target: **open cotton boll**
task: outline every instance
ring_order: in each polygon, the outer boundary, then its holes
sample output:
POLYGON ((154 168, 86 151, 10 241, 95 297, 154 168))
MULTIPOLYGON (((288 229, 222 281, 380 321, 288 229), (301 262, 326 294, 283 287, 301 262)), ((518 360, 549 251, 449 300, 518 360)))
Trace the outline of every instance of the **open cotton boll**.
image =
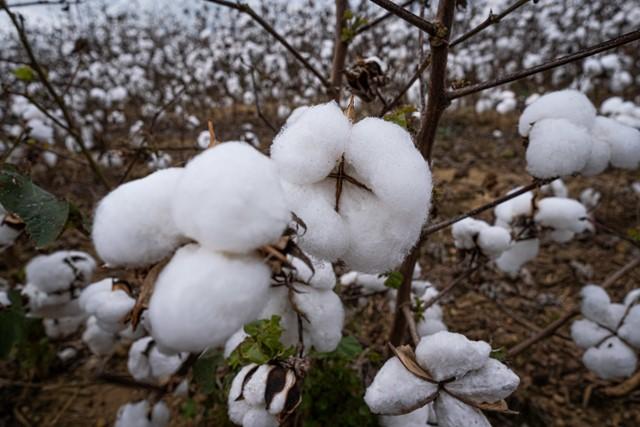
POLYGON ((611 148, 609 144, 598 138, 592 138, 592 149, 588 160, 584 168, 580 170, 580 174, 588 177, 597 175, 607 169, 611 156, 611 148))
POLYGON ((117 340, 115 335, 102 329, 98 326, 97 319, 92 316, 87 321, 85 330, 82 336, 82 340, 86 343, 92 353, 98 355, 106 355, 110 354, 114 351, 117 340))
MULTIPOLYGON (((426 423, 430 421, 434 422, 435 414, 432 409, 432 405, 428 404, 404 415, 388 416, 380 416, 379 420, 381 427, 425 427, 430 424, 426 423)), ((430 425, 436 425, 435 423, 430 425)))
POLYGON ((279 173, 285 180, 298 184, 309 184, 317 182, 327 177, 343 154, 349 138, 351 125, 348 119, 335 101, 324 104, 317 105, 300 112, 297 118, 290 118, 280 132, 275 138, 271 147, 271 157, 277 165, 279 173))
POLYGON ((484 415, 480 410, 468 405, 446 393, 441 393, 435 403, 435 409, 437 416, 439 427, 491 427, 491 425, 484 415))
POLYGON ((442 331, 426 337, 422 337, 416 349, 416 359, 420 365, 427 369, 435 380, 439 381, 463 375, 472 370, 481 368, 488 360, 491 349, 490 345, 483 341, 471 341, 461 334, 442 331))
POLYGON ((310 344, 319 352, 329 352, 335 350, 339 343, 342 337, 342 330, 344 322, 344 309, 340 298, 332 290, 318 290, 314 288, 301 286, 297 286, 293 296, 294 302, 299 309, 305 314, 308 320, 303 319, 303 329, 308 332, 311 342, 310 344))
POLYGON ((575 125, 589 130, 596 116, 596 109, 585 95, 575 90, 563 90, 546 94, 540 97, 530 104, 524 111, 520 117, 518 127, 520 135, 525 136, 529 135, 530 130, 533 125, 545 119, 565 119, 575 125))
POLYGON ((406 212, 412 216, 421 216, 424 222, 429 211, 432 189, 432 182, 431 173, 427 163, 414 145, 410 135, 405 129, 391 122, 376 118, 369 117, 360 121, 353 126, 349 142, 346 147, 345 159, 355 170, 362 181, 366 185, 386 204, 401 212, 406 212))
POLYGON ((323 290, 329 290, 334 288, 336 283, 336 277, 331 263, 321 260, 315 258, 310 256, 309 258, 314 270, 312 271, 306 263, 302 259, 295 257, 291 258, 292 265, 296 270, 296 275, 299 280, 317 289, 323 290))
POLYGON ((274 163, 254 148, 244 143, 236 142, 227 142, 207 150, 192 159, 187 165, 175 189, 172 202, 172 215, 178 229, 186 235, 209 249, 239 253, 245 253, 278 240, 290 219, 290 214, 274 163))
POLYGON ((431 318, 426 317, 418 322, 416 326, 416 331, 420 337, 431 335, 441 331, 447 331, 447 327, 441 319, 437 318, 431 318))
MULTIPOLYGON (((531 214, 533 209, 533 193, 529 191, 496 206, 494 210, 494 214, 496 218, 496 225, 505 228, 509 228, 511 223, 513 223, 516 218, 520 216, 527 216, 531 214)), ((520 189, 515 187, 506 194, 510 194, 520 189)))
POLYGON ((576 200, 572 199, 555 197, 543 198, 538 203, 538 209, 534 217, 535 221, 542 226, 552 228, 558 230, 568 230, 577 233, 585 231, 588 227, 588 215, 585 206, 576 200))
POLYGON ((583 356, 583 362, 588 369, 593 372, 599 377, 606 380, 613 379, 627 378, 635 372, 637 365, 637 356, 633 350, 626 345, 617 337, 610 337, 597 347, 592 347, 587 350, 583 356))
POLYGON ((606 117, 598 116, 593 124, 591 131, 594 139, 608 143, 610 150, 610 158, 611 164, 615 167, 627 169, 637 169, 640 162, 640 131, 617 121, 606 117))
POLYGON ((610 313, 609 309, 611 302, 607 292, 602 287, 592 284, 583 287, 580 294, 582 298, 581 305, 581 312, 586 318, 603 325, 610 323, 610 313))
POLYGON ((611 335, 611 332, 592 321, 587 319, 581 319, 572 323, 571 328, 571 334, 572 338, 578 347, 585 349, 594 346, 600 342, 605 338, 611 335))
POLYGON ((536 178, 548 178, 573 174, 583 169, 587 163, 591 154, 592 140, 587 130, 564 119, 549 118, 541 120, 534 125, 529 135, 529 142, 526 152, 527 171, 536 178))
POLYGON ((268 294, 271 271, 259 258, 251 256, 231 256, 210 251, 194 243, 180 248, 158 277, 148 310, 153 337, 162 349, 166 350, 195 352, 224 345, 225 341, 242 326, 256 318, 268 294))
POLYGON ((232 382, 228 396, 228 414, 231 421, 236 424, 241 425, 244 417, 250 407, 249 403, 244 398, 240 398, 247 374, 252 373, 256 370, 258 365, 254 364, 250 364, 243 367, 234 378, 232 382))
POLYGON ((455 223, 452 227, 452 234, 456 248, 469 250, 476 247, 476 240, 480 232, 485 228, 489 227, 489 223, 469 217, 455 223))
POLYGON ((87 314, 95 316, 101 328, 110 332, 115 333, 125 329, 126 325, 124 320, 133 308, 135 304, 135 300, 122 289, 113 289, 114 278, 106 278, 87 287, 80 296, 79 302, 81 307, 87 314))
POLYGON ((303 186, 290 183, 283 180, 282 184, 288 204, 293 212, 305 222, 306 228, 299 237, 299 245, 302 249, 318 258, 336 262, 346 251, 349 244, 349 232, 343 219, 335 210, 335 183, 328 181, 303 186))
POLYGON ((539 251, 540 242, 539 239, 529 239, 520 241, 514 242, 508 250, 502 253, 496 260, 496 265, 500 270, 513 276, 517 275, 523 265, 527 262, 536 257, 539 251))
POLYGON ((143 178, 125 183, 108 194, 98 205, 95 213, 92 234, 95 249, 102 260, 111 266, 139 267, 156 262, 171 254, 183 239, 172 218, 171 211, 171 202, 177 191, 176 185, 183 172, 182 168, 170 168, 155 172, 143 178))
POLYGON ((242 423, 242 427, 277 427, 279 424, 275 417, 267 412, 264 408, 260 407, 251 407, 247 412, 243 418, 242 423))
POLYGON ((295 108, 290 114, 285 122, 285 126, 287 126, 291 125, 297 121, 302 115, 305 112, 311 107, 308 106, 302 106, 295 108))
POLYGON ((27 282, 33 285, 45 293, 50 293, 68 290, 72 287, 76 287, 83 286, 91 277, 96 266, 94 259, 88 253, 77 251, 58 251, 48 255, 40 255, 35 257, 26 265, 25 269, 27 282))
POLYGON ((640 289, 635 289, 631 291, 625 296, 624 303, 625 306, 629 306, 635 304, 635 303, 640 302, 640 289))
POLYGON ((186 357, 186 353, 175 355, 166 355, 159 350, 151 337, 143 337, 133 343, 130 349, 127 363, 127 367, 132 377, 138 381, 145 382, 162 384, 168 380, 180 367, 186 357))
POLYGON ((581 192, 579 200, 584 205, 587 210, 591 210, 595 208, 599 204, 601 197, 601 193, 596 190, 592 188, 587 188, 581 192))
POLYGON ((511 234, 506 229, 495 226, 487 226, 480 231, 477 239, 477 243, 483 254, 490 258, 497 258, 511 246, 511 234))
POLYGON ((492 403, 504 399, 515 391, 519 385, 520 379, 514 372, 501 362, 490 357, 485 364, 480 369, 474 370, 468 373, 461 378, 447 385, 446 388, 457 395, 479 403, 486 402, 492 403))
POLYGON ((385 362, 366 391, 364 398, 367 405, 374 414, 397 415, 404 414, 425 404, 429 397, 438 391, 438 385, 423 380, 408 371, 402 364, 398 358, 394 356, 385 362))
POLYGON ((265 394, 267 386, 267 380, 270 372, 274 367, 273 365, 263 364, 258 367, 252 374, 249 379, 244 382, 242 394, 244 398, 250 405, 254 406, 265 405, 265 394))
POLYGON ((618 330, 618 335, 632 345, 637 349, 640 349, 640 305, 636 305, 630 309, 622 325, 618 330))
POLYGON ((150 409, 148 401, 143 400, 136 403, 127 403, 119 408, 116 419, 115 427, 164 427, 168 425, 170 417, 170 411, 164 402, 158 402, 150 409))
POLYGON ((54 319, 48 318, 43 320, 46 335, 51 339, 59 339, 67 337, 77 332, 86 319, 82 314, 81 316, 65 317, 54 319))
POLYGON ((550 193, 554 195, 552 196, 559 197, 568 197, 568 190, 562 179, 558 178, 550 183, 541 187, 540 188, 541 192, 546 193, 550 193))

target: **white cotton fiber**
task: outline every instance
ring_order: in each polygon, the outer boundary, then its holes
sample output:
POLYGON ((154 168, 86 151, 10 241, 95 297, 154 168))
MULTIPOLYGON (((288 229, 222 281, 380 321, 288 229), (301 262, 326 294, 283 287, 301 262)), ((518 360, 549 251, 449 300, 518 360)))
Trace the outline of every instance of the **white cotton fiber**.
POLYGON ((151 409, 148 401, 144 400, 136 403, 127 403, 119 408, 116 419, 115 427, 164 427, 168 425, 170 417, 170 412, 165 403, 161 401, 157 403, 151 409))
POLYGON ((106 355, 110 354, 114 351, 117 340, 115 335, 100 328, 97 323, 97 319, 92 316, 87 321, 85 330, 82 336, 82 339, 87 345, 93 354, 100 355, 106 355))
POLYGON ((296 292, 293 293, 293 300, 297 307, 306 315, 308 322, 303 319, 303 329, 308 332, 311 341, 310 345, 320 352, 329 352, 335 350, 342 337, 342 329, 344 322, 344 309, 340 298, 332 290, 320 290, 307 286, 296 286, 296 292))
POLYGON ((592 188, 587 188, 581 192, 579 200, 584 205, 587 210, 591 210, 595 208, 599 204, 601 197, 601 193, 596 190, 592 188))
POLYGON ((426 317, 418 322, 416 326, 416 330, 419 336, 421 337, 434 334, 441 331, 447 331, 447 327, 441 319, 437 318, 428 318, 426 317))
POLYGON ((409 133, 401 127, 391 122, 376 118, 369 117, 360 121, 353 126, 350 140, 346 147, 345 158, 365 184, 387 205, 401 212, 406 212, 412 216, 420 216, 425 220, 429 211, 432 189, 432 182, 430 170, 426 162, 420 153, 415 147, 409 133))
POLYGON ((618 331, 618 335, 632 345, 637 349, 640 349, 640 305, 636 305, 630 309, 622 325, 618 331))
POLYGON ((274 163, 251 146, 238 142, 227 142, 207 150, 192 159, 187 165, 175 189, 172 202, 172 211, 173 219, 182 233, 206 247, 215 250, 244 253, 277 241, 290 219, 290 214, 274 163))
POLYGON ((265 395, 267 384, 267 380, 270 372, 274 367, 273 365, 265 364, 259 366, 249 379, 245 382, 243 390, 243 397, 251 406, 265 405, 265 395))
POLYGON ((330 290, 334 288, 336 283, 336 277, 331 263, 309 256, 309 260, 313 268, 313 272, 309 267, 302 259, 295 257, 291 258, 291 265, 295 268, 297 279, 319 290, 330 290))
POLYGON ((496 226, 488 226, 483 228, 478 235, 477 243, 484 255, 490 258, 497 258, 511 246, 511 234, 506 229, 496 226))
POLYGON ((607 168, 611 157, 611 146, 606 142, 599 138, 594 137, 592 140, 592 146, 589 158, 584 168, 580 170, 580 174, 584 176, 594 176, 599 174, 607 168))
POLYGON ((132 344, 129 350, 127 365, 128 370, 134 379, 141 382, 145 382, 161 384, 165 383, 180 367, 186 357, 185 353, 174 355, 166 355, 159 350, 151 337, 143 337, 132 344))
POLYGON ((291 388, 295 386, 297 379, 295 373, 291 369, 287 369, 285 375, 284 388, 273 396, 273 397, 267 408, 269 413, 273 415, 276 415, 282 412, 287 402, 287 397, 291 388))
POLYGON ((497 258, 496 263, 497 267, 502 271, 510 274, 511 275, 517 275, 523 265, 530 260, 536 257, 539 251, 540 242, 539 239, 528 239, 513 243, 510 248, 497 258))
POLYGON ((277 165, 279 172, 286 181, 298 184, 310 184, 324 179, 332 170, 343 154, 350 134, 350 122, 335 101, 325 104, 317 105, 299 112, 299 117, 291 117, 285 126, 275 138, 271 147, 271 157, 277 165))
POLYGON ((479 369, 487 362, 491 349, 488 343, 481 341, 471 341, 461 334, 442 331, 430 336, 422 337, 416 349, 416 358, 419 364, 427 370, 437 382, 455 377, 459 377, 472 370, 479 369))
POLYGON ((610 308, 611 304, 610 299, 606 291, 602 287, 591 284, 583 287, 581 291, 582 302, 581 303, 581 312, 586 318, 600 324, 605 325, 611 324, 611 319, 610 308))
POLYGON ((637 169, 640 162, 640 131, 610 118, 600 116, 595 119, 592 130, 592 134, 594 139, 608 144, 610 149, 610 158, 611 164, 615 167, 627 169, 637 169))
POLYGON ((222 346, 229 337, 243 325, 255 319, 268 294, 271 273, 268 267, 255 257, 225 255, 211 251, 194 244, 179 249, 158 277, 148 310, 153 337, 163 350, 198 352, 208 348, 222 346))
POLYGON ((600 342, 605 338, 611 335, 611 332, 592 321, 587 319, 579 319, 581 320, 574 321, 571 326, 571 334, 572 338, 578 347, 585 349, 594 346, 600 342))
POLYGON ((80 287, 90 280, 96 265, 94 260, 88 253, 77 251, 58 251, 48 255, 39 255, 30 260, 25 268, 26 278, 27 282, 31 284, 43 292, 50 293, 65 291, 72 287, 80 287))
POLYGON ((469 217, 453 224, 452 229, 452 234, 456 248, 469 250, 475 248, 478 236, 481 230, 490 226, 486 222, 469 217))
POLYGON ((588 369, 593 372, 599 377, 603 379, 618 379, 630 377, 635 372, 637 365, 637 356, 634 351, 627 346, 618 337, 611 337, 604 341, 600 346, 590 348, 583 354, 583 362, 588 369))
POLYGON ((527 136, 532 126, 544 119, 565 119, 575 125, 589 130, 596 116, 596 109, 585 95, 575 90, 563 90, 546 94, 540 97, 526 108, 520 117, 518 127, 520 135, 527 136))
POLYGON ((234 423, 238 425, 242 425, 242 421, 250 406, 244 398, 240 398, 242 392, 242 388, 246 377, 249 372, 253 371, 257 368, 257 364, 250 364, 243 367, 234 378, 232 382, 228 396, 228 411, 229 419, 234 423))
POLYGON ((335 261, 342 257, 348 248, 350 235, 344 220, 335 210, 335 182, 328 180, 323 182, 304 186, 293 184, 286 181, 281 181, 290 209, 305 222, 306 228, 300 231, 299 244, 303 250, 321 259, 335 261))
POLYGON ((43 326, 44 326, 46 335, 51 339, 59 339, 67 337, 77 332, 86 319, 84 315, 79 316, 56 318, 47 318, 43 320, 43 326))
POLYGON ((135 300, 122 289, 113 289, 114 278, 106 278, 87 287, 80 296, 79 303, 82 309, 90 316, 95 316, 100 327, 109 332, 115 333, 125 329, 126 325, 124 321, 135 305, 135 300))
POLYGON ((537 207, 537 211, 534 217, 535 221, 542 226, 558 230, 566 230, 578 233, 585 231, 588 227, 588 216, 586 207, 576 200, 567 198, 553 197, 548 197, 539 201, 537 207))
MULTIPOLYGON (((533 193, 529 191, 500 204, 494 209, 494 214, 496 217, 496 225, 505 228, 509 228, 512 223, 518 217, 531 215, 533 208, 533 193)), ((510 194, 518 190, 520 188, 514 188, 506 194, 510 194)))
POLYGON ((459 379, 450 384, 446 385, 446 389, 451 391, 460 396, 476 402, 487 402, 492 403, 504 399, 516 390, 520 381, 519 377, 505 365, 496 359, 489 358, 485 364, 479 369, 471 371, 459 379))
POLYGON ((169 255, 183 240, 172 218, 171 211, 171 202, 176 193, 176 185, 183 172, 182 168, 170 168, 155 172, 144 178, 125 183, 111 192, 99 203, 95 213, 92 234, 94 245, 100 258, 111 266, 123 266, 134 267, 147 265, 158 261, 169 255))
POLYGON ((433 410, 431 405, 429 404, 403 415, 391 416, 379 416, 379 422, 382 427, 426 427, 430 416, 433 410))
POLYGON ((437 415, 438 423, 438 427, 491 427, 491 425, 484 415, 480 410, 476 409, 445 393, 441 393, 435 404, 435 408, 437 415))
POLYGON ((586 129, 576 125, 564 119, 550 118, 541 120, 534 125, 529 135, 529 143, 526 152, 527 171, 536 178, 548 178, 573 174, 583 169, 586 165, 591 153, 592 142, 591 137, 586 129))
POLYGON ((411 373, 405 368, 397 357, 393 357, 387 360, 375 377, 373 381, 366 391, 364 399, 371 411, 376 414, 395 415, 399 415, 415 409, 430 396, 437 392, 438 388, 437 385, 423 380, 411 373))
POLYGON ((242 423, 242 427, 277 427, 279 424, 275 417, 267 412, 263 407, 251 407, 247 412, 243 418, 242 423))
POLYGON ((640 289, 635 289, 631 291, 625 296, 624 303, 625 306, 629 306, 635 304, 635 303, 640 302, 640 289))

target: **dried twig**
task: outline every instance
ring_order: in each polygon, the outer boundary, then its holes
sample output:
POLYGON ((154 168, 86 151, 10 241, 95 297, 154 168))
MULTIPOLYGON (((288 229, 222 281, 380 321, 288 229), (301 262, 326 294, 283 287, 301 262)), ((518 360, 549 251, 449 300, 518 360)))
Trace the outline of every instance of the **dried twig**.
POLYGON ((369 0, 387 10, 394 15, 427 33, 432 36, 437 37, 445 37, 448 33, 447 26, 438 25, 423 19, 407 10, 403 7, 389 0, 369 0))
MULTIPOLYGON (((368 24, 363 25, 356 30, 356 35, 359 35, 367 31, 376 26, 387 19, 396 15, 393 13, 389 12, 384 14, 374 19, 367 23, 368 24)), ((408 0, 398 6, 402 7, 403 9, 414 3, 417 0, 408 0)))

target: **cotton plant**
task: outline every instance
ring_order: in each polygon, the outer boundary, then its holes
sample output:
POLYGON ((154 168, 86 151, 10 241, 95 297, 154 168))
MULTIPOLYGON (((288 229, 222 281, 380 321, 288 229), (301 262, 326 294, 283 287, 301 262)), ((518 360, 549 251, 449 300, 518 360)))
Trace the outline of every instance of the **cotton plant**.
POLYGON ((228 397, 228 412, 229 418, 233 423, 245 427, 277 427, 288 415, 292 413, 300 402, 301 396, 300 382, 294 370, 286 367, 272 364, 249 364, 241 369, 233 379, 228 397))
POLYGON ((452 230, 455 248, 468 251, 477 249, 480 253, 489 258, 494 259, 499 257, 512 246, 512 238, 510 232, 505 228, 498 226, 492 226, 484 221, 471 218, 466 218, 453 225, 452 230))
POLYGON ((597 115, 597 111, 585 95, 575 90, 565 90, 548 93, 540 97, 525 109, 519 119, 518 130, 521 135, 528 138, 526 155, 527 171, 536 178, 548 178, 576 174, 591 176, 601 173, 610 165, 617 168, 636 169, 640 163, 640 131, 610 118, 597 115))
POLYGON ((160 401, 152 405, 150 401, 144 400, 127 403, 119 408, 116 417, 115 427, 165 427, 169 425, 170 417, 170 410, 164 402, 160 401))
POLYGON ((585 366, 598 377, 607 380, 628 378, 637 370, 638 360, 638 352, 640 348, 640 289, 636 289, 629 292, 622 303, 612 303, 607 293, 602 287, 592 284, 584 287, 581 292, 582 299, 581 312, 584 318, 573 322, 571 329, 571 335, 577 346, 585 350, 582 359, 585 366))
MULTIPOLYGON (((482 409, 495 409, 506 410, 505 398, 515 391, 519 383, 519 377, 502 363, 490 357, 491 347, 485 341, 470 341, 464 335, 443 331, 421 338, 416 348, 415 355, 407 346, 395 350, 396 356, 386 361, 367 390, 364 399, 371 411, 376 414, 385 415, 402 415, 431 404, 439 426, 448 427, 457 427, 465 425, 484 426, 490 425, 483 413, 482 409)), ((424 416, 424 422, 428 421, 428 416, 424 416)))
POLYGON ((187 353, 172 354, 168 355, 161 352, 157 347, 152 337, 147 336, 134 341, 129 350, 127 365, 128 370, 132 377, 137 381, 146 383, 162 385, 167 383, 171 377, 182 365, 187 357, 187 353))
POLYGON ((428 166, 414 145, 409 134, 399 126, 381 119, 366 118, 353 124, 335 102, 308 107, 300 107, 293 112, 271 145, 271 156, 278 168, 287 199, 296 215, 305 223, 306 229, 299 241, 301 248, 313 256, 332 262, 342 259, 351 269, 368 273, 380 273, 390 270, 402 261, 417 239, 428 214, 431 197, 431 174, 428 166))

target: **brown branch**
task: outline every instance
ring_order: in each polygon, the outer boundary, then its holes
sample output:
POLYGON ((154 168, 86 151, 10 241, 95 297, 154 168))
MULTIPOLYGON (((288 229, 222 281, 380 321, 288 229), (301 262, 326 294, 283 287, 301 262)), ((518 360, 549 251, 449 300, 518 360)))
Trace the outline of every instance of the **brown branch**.
POLYGON ((39 79, 62 112, 64 118, 69 132, 79 146, 91 169, 95 175, 107 189, 111 188, 109 183, 84 143, 76 129, 75 123, 62 97, 56 91, 49 81, 45 72, 37 60, 24 30, 24 23, 20 23, 15 14, 11 12, 3 0, 0 5, 8 15, 29 58, 32 67, 38 76, 39 79))
POLYGON ((636 30, 625 34, 572 54, 567 55, 524 70, 514 72, 487 82, 480 83, 456 90, 448 92, 447 97, 451 100, 459 98, 491 88, 515 81, 520 80, 535 74, 549 70, 620 46, 640 39, 640 30, 636 30))
POLYGON ((406 93, 411 87, 420 77, 429 66, 431 63, 431 56, 429 53, 419 65, 416 71, 405 85, 393 99, 385 105, 383 107, 379 114, 380 117, 384 116, 387 113, 393 109, 402 99, 406 93))
POLYGON ((7 5, 10 8, 15 8, 37 6, 52 6, 57 5, 65 7, 69 5, 74 5, 81 4, 83 0, 74 0, 76 1, 68 0, 36 0, 32 1, 7 5))
MULTIPOLYGON (((571 319, 580 314, 580 309, 572 304, 569 309, 558 319, 548 325, 548 326, 524 341, 511 348, 507 353, 507 357, 515 357, 523 352, 531 346, 552 335, 560 328, 566 324, 571 319)), ((640 265, 640 257, 638 257, 628 263, 608 277, 602 284, 602 288, 606 288, 612 285, 631 271, 640 265)))
POLYGON ((532 183, 506 195, 500 197, 490 202, 478 207, 458 216, 438 223, 430 226, 423 229, 422 236, 427 236, 450 226, 468 217, 474 216, 493 208, 503 203, 534 189, 538 188, 549 183, 558 178, 548 178, 544 179, 535 179, 532 183))
POLYGON ((442 38, 446 36, 448 26, 442 26, 425 20, 405 9, 401 6, 389 0, 369 0, 385 9, 394 15, 427 33, 432 36, 442 38))
POLYGON ((348 48, 349 44, 349 40, 345 40, 342 36, 345 25, 345 13, 349 8, 349 4, 348 0, 335 0, 336 13, 334 31, 334 45, 331 74, 331 83, 333 99, 337 102, 339 102, 343 76, 348 48))
POLYGON ((275 135, 278 131, 278 130, 264 114, 262 110, 258 91, 255 77, 254 68, 250 68, 250 74, 254 96, 254 102, 256 109, 257 114, 260 119, 268 126, 275 135))
POLYGON ((233 9, 248 15, 262 27, 266 31, 271 35, 284 47, 308 70, 321 81, 321 83, 328 89, 332 88, 330 82, 307 60, 279 33, 247 4, 243 3, 236 3, 225 0, 204 0, 204 1, 216 4, 233 9))
POLYGON ((448 294, 457 286, 479 269, 484 264, 478 264, 465 270, 461 275, 454 279, 451 283, 446 286, 433 298, 432 298, 421 307, 425 311, 431 307, 442 299, 448 294))
MULTIPOLYGON (((376 26, 390 17, 395 16, 395 14, 388 12, 366 24, 357 29, 356 36, 367 31, 376 26)), ((399 5, 404 9, 412 4, 417 0, 409 0, 399 5)))
POLYGON ((404 305, 402 308, 402 312, 408 325, 409 330, 411 339, 414 345, 417 346, 420 341, 420 338, 418 334, 414 316, 409 305, 404 305))
POLYGON ((640 385, 640 370, 631 377, 627 379, 623 382, 614 386, 610 386, 602 389, 603 394, 610 397, 621 397, 627 395, 640 385))

